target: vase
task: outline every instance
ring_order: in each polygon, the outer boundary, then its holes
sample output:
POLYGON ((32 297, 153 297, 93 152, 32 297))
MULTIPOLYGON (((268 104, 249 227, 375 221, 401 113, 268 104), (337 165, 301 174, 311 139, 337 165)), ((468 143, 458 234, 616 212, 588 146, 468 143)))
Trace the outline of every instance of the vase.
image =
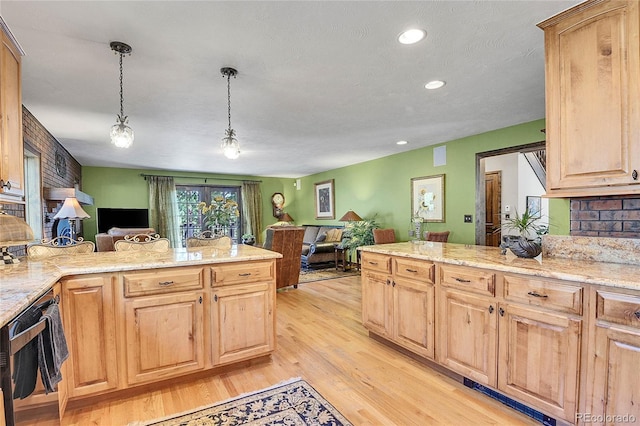
POLYGON ((542 251, 541 243, 540 240, 529 240, 521 236, 513 236, 507 235, 502 237, 502 243, 499 245, 502 249, 502 254, 505 254, 507 248, 515 255, 522 258, 533 258, 539 255, 542 251))
POLYGON ((250 237, 246 238, 243 237, 242 239, 242 243, 246 245, 251 245, 252 247, 255 243, 255 239, 254 237, 250 237))

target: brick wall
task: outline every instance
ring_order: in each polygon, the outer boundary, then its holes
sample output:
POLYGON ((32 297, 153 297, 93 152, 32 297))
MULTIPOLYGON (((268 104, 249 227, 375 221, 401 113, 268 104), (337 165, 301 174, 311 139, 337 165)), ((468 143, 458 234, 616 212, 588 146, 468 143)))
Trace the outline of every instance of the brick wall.
MULTIPOLYGON (((26 148, 40 156, 42 187, 73 187, 75 183, 81 184, 81 166, 32 114, 23 105, 23 137, 26 148), (55 167, 55 160, 56 150, 66 158, 66 172, 64 178, 58 174, 55 167)), ((53 216, 61 206, 63 201, 55 202, 48 202, 43 199, 43 215, 44 225, 43 230, 45 239, 51 238, 51 229, 53 222, 53 216)), ((25 219, 25 207, 21 204, 1 204, 0 208, 10 214, 25 219)), ((24 255, 24 247, 17 247, 9 250, 19 255, 24 255)))
POLYGON ((572 236, 590 236, 624 238, 640 238, 640 198, 636 195, 623 196, 595 197, 571 199, 570 208, 571 218, 570 227, 572 236))

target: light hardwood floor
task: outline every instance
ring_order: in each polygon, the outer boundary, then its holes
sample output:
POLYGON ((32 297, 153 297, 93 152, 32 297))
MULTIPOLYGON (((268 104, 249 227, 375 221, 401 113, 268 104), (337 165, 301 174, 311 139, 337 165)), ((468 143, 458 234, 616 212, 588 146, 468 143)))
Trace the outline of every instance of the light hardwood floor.
MULTIPOLYGON (((159 387, 141 395, 94 403, 87 407, 68 410, 63 420, 62 425, 124 425, 137 420, 148 420, 188 410, 266 387, 294 377, 304 378, 355 425, 533 425, 538 423, 402 354, 371 338, 361 324, 360 277, 345 278, 301 284, 298 289, 286 289, 277 293, 277 349, 270 359, 230 372, 159 387)), ((57 424, 51 421, 40 421, 32 424, 46 426, 57 424)))

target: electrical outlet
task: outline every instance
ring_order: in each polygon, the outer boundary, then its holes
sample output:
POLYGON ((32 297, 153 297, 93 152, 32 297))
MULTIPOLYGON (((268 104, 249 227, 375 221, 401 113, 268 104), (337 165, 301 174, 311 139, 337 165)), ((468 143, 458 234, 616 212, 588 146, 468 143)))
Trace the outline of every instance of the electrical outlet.
POLYGON ((472 215, 464 215, 464 223, 472 223, 473 219, 472 220, 472 215))

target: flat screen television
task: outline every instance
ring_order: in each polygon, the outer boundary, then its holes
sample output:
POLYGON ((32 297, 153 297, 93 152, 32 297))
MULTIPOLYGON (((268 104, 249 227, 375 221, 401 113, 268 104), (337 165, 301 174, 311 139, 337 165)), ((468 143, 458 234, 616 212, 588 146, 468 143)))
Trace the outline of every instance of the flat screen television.
POLYGON ((144 228, 149 227, 148 209, 120 208, 97 208, 97 224, 99 233, 106 233, 111 227, 134 228, 144 228))

